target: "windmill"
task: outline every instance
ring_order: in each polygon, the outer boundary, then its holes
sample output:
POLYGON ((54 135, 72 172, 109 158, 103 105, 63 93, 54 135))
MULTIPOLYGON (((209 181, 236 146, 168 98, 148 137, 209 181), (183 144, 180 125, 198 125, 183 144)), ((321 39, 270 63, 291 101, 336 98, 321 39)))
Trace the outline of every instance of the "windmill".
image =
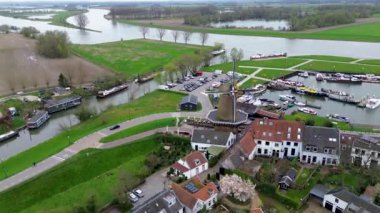
POLYGON ((250 91, 248 90, 241 90, 237 89, 236 81, 236 76, 235 72, 236 68, 236 64, 243 56, 242 50, 238 51, 235 48, 231 50, 231 56, 233 64, 233 68, 230 85, 222 85, 219 92, 207 92, 210 94, 220 94, 217 110, 213 110, 209 112, 208 117, 209 120, 214 123, 234 125, 238 125, 246 121, 247 117, 247 113, 237 110, 236 105, 236 99, 237 93, 241 92, 250 91))

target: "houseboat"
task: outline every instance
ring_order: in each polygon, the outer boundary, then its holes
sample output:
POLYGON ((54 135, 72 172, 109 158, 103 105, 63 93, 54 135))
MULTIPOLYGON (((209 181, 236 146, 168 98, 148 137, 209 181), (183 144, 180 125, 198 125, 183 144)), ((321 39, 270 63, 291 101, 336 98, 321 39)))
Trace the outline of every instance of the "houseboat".
POLYGON ((247 90, 254 95, 260 95, 264 93, 266 91, 267 87, 265 85, 259 84, 257 85, 250 90, 247 90))
POLYGON ((298 108, 298 111, 308 114, 315 115, 317 115, 317 112, 314 110, 310 108, 305 107, 302 107, 298 108))
POLYGON ((325 78, 325 80, 329 82, 342 83, 361 84, 362 83, 362 82, 363 81, 358 78, 350 76, 345 76, 345 75, 343 76, 330 76, 325 78))
POLYGON ((317 73, 315 78, 316 78, 317 81, 322 81, 326 78, 325 77, 323 74, 319 73, 317 73))
POLYGON ((104 98, 115 94, 124 90, 128 88, 128 84, 124 84, 117 86, 110 88, 112 89, 98 91, 98 92, 96 96, 98 97, 96 98, 104 98))
POLYGON ((27 122, 27 128, 32 129, 34 129, 38 128, 44 124, 50 117, 47 111, 43 110, 38 110, 27 122))
POLYGON ((366 108, 373 109, 375 109, 380 106, 380 99, 379 99, 372 98, 368 99, 366 104, 366 108))
POLYGON ((321 91, 328 94, 332 94, 342 96, 349 96, 349 94, 343 91, 334 90, 330 89, 321 88, 321 91))
POLYGON ((12 138, 18 136, 18 132, 16 131, 12 131, 14 130, 10 131, 6 133, 0 135, 0 142, 2 142, 12 138))
POLYGON ((338 114, 328 114, 327 117, 328 118, 331 120, 342 122, 349 123, 350 121, 348 117, 342 116, 338 114))
POLYGON ((81 96, 71 96, 73 97, 69 97, 57 100, 49 100, 45 102, 44 107, 48 112, 49 114, 64 110, 77 106, 81 104, 81 96))

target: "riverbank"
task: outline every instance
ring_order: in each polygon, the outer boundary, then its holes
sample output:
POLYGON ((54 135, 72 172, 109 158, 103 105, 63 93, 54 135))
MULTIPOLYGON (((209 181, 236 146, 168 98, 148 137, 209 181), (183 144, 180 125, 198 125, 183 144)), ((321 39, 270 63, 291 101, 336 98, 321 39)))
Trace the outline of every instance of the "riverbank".
POLYGON ((360 42, 380 42, 380 32, 376 29, 379 29, 380 25, 380 18, 379 22, 355 24, 347 26, 339 26, 319 31, 311 32, 294 32, 274 31, 264 30, 246 29, 232 28, 228 29, 216 28, 198 27, 188 26, 181 24, 166 24, 163 22, 155 22, 155 20, 142 21, 130 20, 118 20, 119 22, 134 25, 168 29, 173 30, 179 30, 195 32, 204 32, 216 34, 232 35, 253 36, 272 37, 308 39, 325 40, 359 41, 360 42))
POLYGON ((130 119, 165 112, 177 112, 178 104, 181 100, 184 94, 159 90, 148 94, 132 102, 114 107, 112 107, 99 115, 72 127, 49 140, 0 163, 0 167, 4 168, 6 172, 0 173, 0 181, 31 166, 35 162, 39 162, 57 153, 74 142, 97 131, 130 119))

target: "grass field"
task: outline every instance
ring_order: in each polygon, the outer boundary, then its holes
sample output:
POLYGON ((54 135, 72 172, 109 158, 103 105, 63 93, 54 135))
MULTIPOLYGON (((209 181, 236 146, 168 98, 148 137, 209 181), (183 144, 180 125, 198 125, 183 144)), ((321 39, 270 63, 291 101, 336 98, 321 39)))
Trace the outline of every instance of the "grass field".
MULTIPOLYGON (((0 167, 4 168, 9 176, 17 173, 31 166, 33 162, 39 162, 69 146, 68 136, 71 143, 96 131, 127 120, 146 115, 164 112, 172 112, 177 111, 178 105, 184 95, 179 93, 160 91, 154 91, 132 102, 114 107, 109 109, 100 115, 74 126, 70 129, 61 133, 45 142, 19 154, 1 163, 0 167)), ((4 179, 5 175, 1 171, 0 176, 0 180, 4 179)))
POLYGON ((75 54, 80 56, 85 59, 99 65, 103 66, 116 72, 122 73, 129 77, 136 76, 139 74, 144 74, 156 71, 161 71, 165 65, 183 55, 190 54, 195 54, 195 52, 203 48, 210 48, 200 46, 179 44, 149 40, 130 40, 128 41, 123 41, 99 44, 91 45, 73 45, 72 49, 75 54))
POLYGON ((244 89, 250 88, 255 86, 259 84, 263 84, 267 82, 268 81, 266 81, 259 79, 252 79, 252 78, 248 80, 242 84, 239 88, 244 89))
POLYGON ((361 193, 362 191, 362 187, 366 187, 368 183, 368 179, 362 177, 361 178, 359 174, 354 174, 347 172, 340 174, 331 174, 323 180, 323 184, 328 185, 335 187, 338 186, 342 186, 346 187, 351 191, 357 194, 361 193))
POLYGON ((164 118, 166 119, 162 119, 144 123, 118 132, 107 136, 103 138, 99 141, 105 143, 110 142, 127 137, 151 130, 158 128, 169 126, 175 126, 176 124, 176 118, 164 118))
POLYGON ((78 27, 74 25, 67 22, 66 19, 72 16, 75 16, 86 12, 86 10, 70 10, 66 11, 62 11, 55 14, 50 20, 50 24, 53 25, 66 27, 70 28, 74 28, 78 29, 78 27))
POLYGON ((282 70, 278 69, 263 69, 263 70, 259 72, 256 76, 268 79, 275 79, 280 78, 286 75, 293 73, 293 71, 282 70))
POLYGON ((250 36, 278 37, 289 38, 319 39, 324 40, 340 40, 357 41, 380 42, 380 32, 379 30, 380 22, 370 23, 366 23, 354 25, 346 26, 337 26, 336 28, 330 29, 314 32, 293 32, 271 31, 265 30, 243 29, 233 28, 235 29, 208 28, 187 26, 183 25, 166 25, 161 23, 155 24, 154 20, 142 21, 120 20, 118 21, 129 24, 138 25, 142 25, 152 27, 163 28, 175 30, 182 30, 196 32, 205 32, 217 34, 237 35, 250 36))
MULTIPOLYGON (((227 63, 217 64, 206 67, 201 68, 202 71, 209 72, 213 72, 216 70, 221 70, 224 72, 222 73, 227 73, 228 71, 232 71, 233 69, 233 65, 230 61, 230 63, 227 63)), ((256 68, 241 68, 237 66, 236 67, 236 72, 243 74, 250 74, 256 70, 256 68)))
POLYGON ((356 60, 356 59, 348 57, 329 56, 327 56, 329 55, 306 55, 302 56, 293 56, 289 58, 293 58, 309 59, 324 60, 329 61, 346 62, 350 62, 356 60))
POLYGON ((298 170, 298 174, 296 178, 296 184, 301 184, 299 185, 305 184, 307 180, 313 171, 313 169, 308 168, 304 167, 303 166, 299 172, 298 170))
POLYGON ((275 58, 275 59, 255 60, 252 61, 248 60, 239 62, 239 66, 254 66, 258 67, 275 68, 289 68, 299 64, 305 61, 304 59, 294 58, 275 58))
POLYGON ((373 65, 357 64, 353 64, 337 62, 321 61, 313 61, 311 62, 303 65, 299 67, 298 68, 298 69, 303 70, 307 70, 331 72, 338 72, 353 73, 374 74, 380 74, 380 66, 373 65))
MULTIPOLYGON (((297 113, 289 115, 285 115, 285 119, 293 121, 296 120, 307 122, 309 120, 313 120, 314 122, 314 126, 324 126, 330 121, 328 118, 324 117, 311 115, 299 112, 297 112, 297 113)), ((377 132, 370 128, 360 127, 354 127, 349 124, 341 122, 332 121, 334 127, 338 128, 341 130, 351 131, 366 132, 377 132)))
POLYGON ((140 175, 147 175, 142 173, 144 165, 144 160, 147 155, 161 146, 150 137, 112 149, 103 150, 89 149, 82 152, 58 166, 29 181, 0 194, 0 200, 1 212, 48 212, 72 212, 73 208, 79 206, 85 206, 87 200, 91 195, 95 196, 98 204, 98 208, 103 206, 114 198, 114 189, 120 173, 126 172, 130 175, 129 182, 137 181, 133 179, 140 175))
POLYGON ((356 63, 362 64, 375 65, 380 65, 380 60, 378 59, 368 59, 366 60, 362 60, 356 63))

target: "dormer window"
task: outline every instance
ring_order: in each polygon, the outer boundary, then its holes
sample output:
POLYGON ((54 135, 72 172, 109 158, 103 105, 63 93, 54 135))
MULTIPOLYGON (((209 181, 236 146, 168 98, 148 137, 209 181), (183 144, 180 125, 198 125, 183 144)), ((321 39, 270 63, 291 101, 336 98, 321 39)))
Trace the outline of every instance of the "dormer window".
POLYGON ((291 127, 288 127, 288 131, 290 134, 291 130, 291 127))
POLYGON ((206 137, 203 135, 201 135, 201 138, 204 139, 206 137))
POLYGON ((200 160, 198 159, 196 159, 195 162, 196 165, 199 165, 200 164, 200 160))
POLYGON ((300 133, 301 133, 301 128, 298 128, 297 132, 300 133))
POLYGON ((214 136, 214 139, 217 140, 218 138, 218 136, 214 136))
POLYGON ((266 132, 263 132, 263 136, 266 136, 266 132))

